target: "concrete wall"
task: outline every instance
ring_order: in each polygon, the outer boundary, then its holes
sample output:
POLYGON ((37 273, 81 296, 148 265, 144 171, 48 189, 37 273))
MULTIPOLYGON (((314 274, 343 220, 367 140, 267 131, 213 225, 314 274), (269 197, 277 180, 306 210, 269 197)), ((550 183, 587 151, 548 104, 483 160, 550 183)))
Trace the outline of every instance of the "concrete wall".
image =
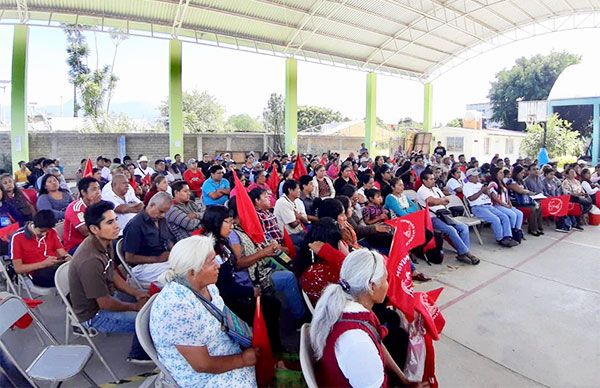
MULTIPOLYGON (((153 165, 153 160, 166 157, 168 153, 168 133, 132 133, 128 134, 110 133, 96 134, 72 132, 29 132, 30 150, 30 159, 45 157, 59 158, 65 169, 65 177, 69 179, 73 178, 81 159, 89 157, 96 158, 99 154, 109 158, 119 157, 119 140, 120 136, 125 136, 125 153, 136 159, 139 154, 145 154, 153 165)), ((203 152, 213 155, 217 152, 227 151, 232 153, 235 159, 243 158, 244 153, 251 151, 262 152, 268 151, 274 148, 275 135, 244 133, 234 133, 230 134, 186 134, 184 138, 184 159, 195 158, 200 158, 203 152)), ((303 153, 319 154, 330 150, 344 154, 357 151, 364 140, 362 137, 349 137, 330 135, 326 136, 304 135, 300 134, 298 139, 299 151, 303 153)), ((10 132, 0 132, 0 168, 10 169, 10 132), (8 162, 6 166, 2 166, 2 161, 8 162)))

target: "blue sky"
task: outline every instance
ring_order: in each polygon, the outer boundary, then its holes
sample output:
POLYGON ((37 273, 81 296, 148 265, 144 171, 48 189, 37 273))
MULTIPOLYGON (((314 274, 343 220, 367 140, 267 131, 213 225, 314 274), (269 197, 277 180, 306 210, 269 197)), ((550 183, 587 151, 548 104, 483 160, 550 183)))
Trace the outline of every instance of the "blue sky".
MULTIPOLYGON (((284 93, 284 60, 280 58, 188 43, 183 44, 183 88, 206 90, 225 106, 227 115, 245 113, 259 117, 271 92, 284 93)), ((490 51, 446 73, 434 81, 434 122, 444 123, 455 117, 461 117, 467 103, 484 101, 496 72, 513 65, 515 58, 558 50, 581 54, 584 61, 600 63, 600 58, 594 43, 599 41, 600 29, 562 32, 531 38, 490 51)), ((167 40, 136 37, 131 37, 120 46, 115 69, 120 79, 113 99, 114 103, 139 102, 151 107, 157 106, 168 94, 168 44, 167 40)), ((356 119, 364 118, 366 73, 298 61, 298 103, 302 105, 320 105, 341 111, 343 115, 356 119)), ((72 86, 68 84, 64 33, 58 28, 31 27, 30 32, 28 79, 28 100, 40 106, 60 104, 61 97, 65 103, 72 95, 72 86)), ((393 77, 378 75, 377 115, 390 124, 403 117, 412 117, 420 121, 423 113, 423 87, 420 83, 393 77)), ((89 66, 96 67, 96 51, 99 65, 111 63, 114 47, 106 33, 86 33, 91 50, 89 66)), ((0 26, 0 80, 10 79, 10 64, 12 48, 12 26, 0 26)), ((8 92, 3 96, 0 88, 0 103, 5 107, 9 99, 8 92)), ((155 116, 156 112, 148 112, 149 117, 155 116)))

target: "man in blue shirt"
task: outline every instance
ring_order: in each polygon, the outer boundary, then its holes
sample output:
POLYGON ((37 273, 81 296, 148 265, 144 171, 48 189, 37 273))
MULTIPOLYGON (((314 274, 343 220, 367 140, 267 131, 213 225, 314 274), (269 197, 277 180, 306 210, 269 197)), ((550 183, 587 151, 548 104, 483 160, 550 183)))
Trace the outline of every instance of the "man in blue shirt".
POLYGON ((210 177, 202 184, 202 195, 204 206, 217 205, 223 205, 227 202, 231 190, 229 182, 225 179, 223 179, 224 169, 221 165, 214 165, 209 168, 210 177))

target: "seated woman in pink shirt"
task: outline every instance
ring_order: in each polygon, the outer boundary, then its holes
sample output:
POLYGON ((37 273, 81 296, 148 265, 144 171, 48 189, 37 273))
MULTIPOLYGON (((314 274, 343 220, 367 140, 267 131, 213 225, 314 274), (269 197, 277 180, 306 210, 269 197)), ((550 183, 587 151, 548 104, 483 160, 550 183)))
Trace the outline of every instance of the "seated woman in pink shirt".
POLYGON ((254 174, 255 182, 251 184, 247 187, 247 191, 249 192, 256 188, 260 188, 266 190, 268 195, 271 206, 271 208, 274 208, 277 199, 275 195, 269 186, 266 182, 267 178, 265 170, 259 170, 254 174))

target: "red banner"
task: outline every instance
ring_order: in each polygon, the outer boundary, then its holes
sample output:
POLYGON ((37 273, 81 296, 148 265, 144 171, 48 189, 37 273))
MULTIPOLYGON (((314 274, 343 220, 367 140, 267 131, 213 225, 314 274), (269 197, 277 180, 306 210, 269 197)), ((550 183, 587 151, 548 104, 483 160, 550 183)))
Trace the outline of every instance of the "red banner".
POLYGON ((577 203, 575 203, 569 202, 568 207, 568 215, 571 216, 579 217, 580 216, 583 214, 581 205, 577 203))
POLYGON ((278 195, 278 188, 280 183, 280 179, 279 175, 275 166, 272 167, 269 177, 266 182, 266 183, 272 191, 273 195, 277 197, 278 195))
POLYGON ((407 252, 425 243, 425 228, 424 224, 427 211, 425 210, 419 210, 421 211, 414 212, 404 216, 385 221, 389 225, 396 229, 394 236, 394 243, 403 243, 407 252))
POLYGON ((387 262, 389 288, 388 286, 388 296, 391 303, 403 313, 409 322, 412 322, 414 315, 413 285, 410 262, 411 263, 410 257, 406 248, 406 244, 401 242, 401 238, 398 234, 402 233, 399 228, 396 228, 390 252, 389 260, 387 262))
POLYGON ((438 340, 439 336, 445 325, 445 320, 436 304, 436 302, 443 288, 439 288, 426 292, 419 292, 415 293, 414 302, 414 309, 423 316, 424 325, 427 332, 431 336, 433 340, 438 340))
POLYGON ((234 185, 238 188, 236 198, 236 203, 241 227, 256 245, 265 241, 265 234, 263 230, 262 224, 259 219, 253 204, 247 192, 243 189, 243 185, 234 171, 233 175, 234 181, 234 185))
POLYGON ((275 376, 275 360, 273 357, 270 343, 267 331, 266 323, 263 316, 261 306, 261 299, 259 295, 256 300, 256 304, 253 325, 253 331, 252 346, 259 349, 258 361, 255 367, 258 386, 269 386, 275 376))
POLYGON ((293 179, 297 181, 299 181, 301 176, 308 175, 306 168, 303 161, 302 154, 298 154, 293 171, 293 179))
POLYGON ((569 208, 569 195, 561 195, 563 196, 549 197, 541 200, 540 205, 541 205, 542 217, 548 217, 552 216, 561 217, 567 216, 569 208))

